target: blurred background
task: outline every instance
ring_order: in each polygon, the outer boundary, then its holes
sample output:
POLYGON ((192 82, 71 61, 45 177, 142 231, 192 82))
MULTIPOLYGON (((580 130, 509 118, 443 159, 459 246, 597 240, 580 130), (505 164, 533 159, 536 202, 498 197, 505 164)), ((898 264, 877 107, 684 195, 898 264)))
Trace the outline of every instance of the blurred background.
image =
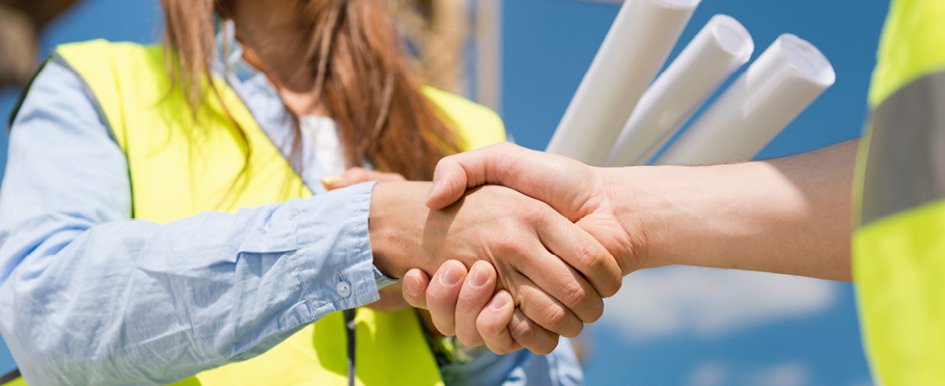
MULTIPOLYGON (((861 344, 852 285, 776 275, 686 268, 666 268, 629 275, 620 294, 609 301, 604 319, 583 334, 588 385, 836 385, 845 386, 871 385, 861 344)), ((415 66, 427 82, 466 95, 500 111, 517 143, 543 150, 620 6, 619 1, 542 0, 399 0, 395 3, 408 50, 416 57, 415 66)), ((773 1, 703 0, 681 39, 674 56, 714 14, 723 13, 739 19, 755 37, 756 56, 781 33, 791 32, 817 45, 833 63, 838 81, 759 155, 759 159, 789 155, 858 137, 867 113, 865 98, 887 1, 851 2, 814 0, 773 1)), ((0 116, 4 126, 21 90, 52 48, 61 43, 99 38, 145 42, 158 41, 162 19, 155 0, 0 0, 0 116)), ((12 360, 0 342, 0 375, 15 367, 12 360)), ((5 162, 7 130, 0 130, 0 179, 5 162)))

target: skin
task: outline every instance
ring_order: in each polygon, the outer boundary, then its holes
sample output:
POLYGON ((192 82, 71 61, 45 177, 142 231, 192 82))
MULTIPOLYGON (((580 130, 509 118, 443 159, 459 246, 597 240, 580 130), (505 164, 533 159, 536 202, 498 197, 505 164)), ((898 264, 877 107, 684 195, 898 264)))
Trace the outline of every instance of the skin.
MULTIPOLYGON (((432 272, 449 260, 456 260, 460 265, 435 277, 434 283, 448 287, 461 282, 467 277, 467 267, 482 266, 481 260, 488 263, 490 274, 483 282, 483 288, 506 290, 500 298, 515 306, 511 313, 508 339, 526 342, 522 346, 537 353, 550 353, 556 345, 559 336, 576 336, 586 323, 596 321, 602 314, 604 297, 613 295, 620 288, 622 271, 613 255, 591 235, 590 224, 576 225, 546 204, 509 188, 491 186, 474 189, 453 204, 433 210, 424 205, 431 183, 407 182, 387 175, 373 190, 369 220, 369 233, 375 266, 389 277, 400 278, 412 267, 432 272)), ((296 34, 295 21, 290 0, 257 1, 237 0, 232 3, 231 16, 236 26, 236 37, 243 45, 245 59, 267 76, 290 111, 298 115, 323 115, 324 111, 317 103, 314 80, 302 70, 297 53, 307 37, 296 34)), ((434 307, 432 322, 438 329, 452 333, 449 327, 455 323, 452 317, 434 307)), ((371 177, 360 171, 350 171, 349 182, 371 177)))
MULTIPOLYGON (((545 202, 578 223, 619 224, 595 227, 592 233, 620 260, 624 274, 640 269, 672 265, 684 265, 772 272, 843 281, 851 280, 852 191, 857 142, 852 141, 793 157, 737 164, 694 167, 666 166, 618 168, 596 168, 562 157, 504 144, 446 158, 438 166, 428 203, 433 209, 451 203, 468 188, 485 184, 503 185, 545 202)), ((431 286, 424 272, 412 269, 404 280, 404 296, 411 305, 453 315, 455 332, 464 343, 471 344, 482 341, 496 353, 508 352, 528 342, 505 340, 510 303, 497 308, 465 309, 505 295, 467 284, 444 287, 431 286)))

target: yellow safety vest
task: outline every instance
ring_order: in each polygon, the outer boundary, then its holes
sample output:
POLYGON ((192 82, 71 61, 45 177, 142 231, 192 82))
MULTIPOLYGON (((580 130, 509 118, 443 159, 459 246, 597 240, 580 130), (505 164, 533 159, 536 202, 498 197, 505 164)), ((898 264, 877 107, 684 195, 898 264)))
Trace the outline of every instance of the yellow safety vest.
POLYGON ((862 142, 858 165, 856 204, 858 208, 853 247, 853 269, 865 343, 876 381, 883 385, 945 385, 945 0, 896 0, 892 2, 880 46, 869 99, 872 112, 867 134, 862 142))
MULTIPOLYGON (((84 80, 128 161, 133 199, 133 218, 163 223, 213 210, 231 211, 311 196, 311 191, 263 131, 234 91, 221 79, 213 79, 233 121, 226 114, 219 99, 210 97, 193 118, 181 90, 173 87, 163 65, 162 47, 109 42, 99 40, 60 46, 55 53, 84 80), (240 127, 245 134, 245 142, 238 131, 240 127)), ((347 383, 346 331, 341 313, 333 313, 304 328, 262 355, 207 371, 177 383, 183 385, 341 385, 347 383)), ((442 385, 441 377, 414 309, 384 314, 364 308, 358 311, 356 321, 357 383, 365 385, 442 385)), ((462 138, 464 149, 471 149, 506 140, 502 120, 491 110, 459 97, 431 88, 424 88, 425 95, 437 105, 462 138)))

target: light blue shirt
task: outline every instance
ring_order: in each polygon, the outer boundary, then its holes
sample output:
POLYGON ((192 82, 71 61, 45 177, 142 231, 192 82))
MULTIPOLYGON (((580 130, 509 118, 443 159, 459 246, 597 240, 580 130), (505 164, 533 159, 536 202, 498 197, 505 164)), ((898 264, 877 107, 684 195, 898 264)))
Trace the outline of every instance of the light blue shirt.
MULTIPOLYGON (((379 299, 367 223, 373 185, 369 183, 326 193, 319 180, 324 175, 311 152, 302 152, 303 179, 316 195, 312 198, 242 210, 235 214, 208 212, 162 225, 131 218, 131 194, 127 161, 79 77, 62 60, 54 57, 37 76, 15 119, 10 136, 8 163, 0 194, 0 332, 30 385, 91 384, 101 385, 169 383, 205 370, 261 354, 298 330, 330 313, 369 304, 379 299)), ((570 344, 565 340, 552 355, 539 356, 524 352, 503 356, 482 352, 471 363, 447 365, 440 370, 449 384, 578 385, 584 380, 570 344)), ((271 83, 234 55, 228 61, 216 60, 213 71, 226 77, 275 144, 287 153, 292 135, 291 121, 271 83)))

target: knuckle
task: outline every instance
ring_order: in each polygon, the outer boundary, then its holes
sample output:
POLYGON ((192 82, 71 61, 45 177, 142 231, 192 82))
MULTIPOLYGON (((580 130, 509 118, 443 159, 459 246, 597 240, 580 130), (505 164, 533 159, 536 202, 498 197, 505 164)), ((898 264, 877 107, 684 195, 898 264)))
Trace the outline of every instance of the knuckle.
POLYGON ((549 307, 546 307, 542 316, 544 323, 538 323, 548 327, 549 330, 556 331, 562 331, 566 330, 569 323, 569 316, 567 311, 562 307, 553 306, 549 307))
POLYGON ((528 224, 535 226, 544 225, 550 223, 551 215, 549 208, 543 203, 529 198, 529 199, 524 200, 523 205, 520 206, 520 214, 527 225, 528 224))
POLYGON ((516 255, 520 252, 521 248, 520 242, 517 241, 510 237, 498 237, 492 241, 493 249, 496 253, 502 256, 516 255))
POLYGON ((594 271, 604 268, 606 263, 605 259, 606 257, 600 247, 593 242, 584 238, 578 246, 580 264, 587 269, 594 271))
POLYGON ((536 329, 530 324, 521 320, 514 320, 509 326, 509 332, 511 336, 515 341, 522 342, 523 344, 534 341, 537 335, 536 329))
POLYGON ((481 336, 486 337, 497 337, 501 335, 503 331, 507 326, 502 324, 501 323, 498 318, 490 317, 486 314, 478 316, 476 323, 477 328, 481 336))
POLYGON ((585 288, 576 282, 568 284, 565 290, 564 301, 565 305, 572 309, 584 304, 591 297, 585 288))
POLYGON ((514 144, 513 146, 510 142, 501 142, 493 146, 496 150, 500 150, 504 151, 509 150, 514 148, 514 144))

